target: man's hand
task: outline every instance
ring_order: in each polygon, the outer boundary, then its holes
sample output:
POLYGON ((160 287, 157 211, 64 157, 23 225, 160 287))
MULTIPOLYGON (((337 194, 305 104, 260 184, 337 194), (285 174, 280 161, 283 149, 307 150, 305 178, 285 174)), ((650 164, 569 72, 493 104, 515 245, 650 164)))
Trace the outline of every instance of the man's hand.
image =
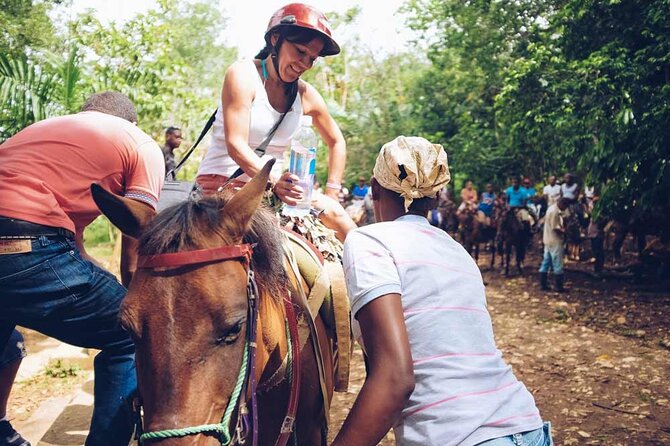
POLYGON ((327 197, 329 197, 339 203, 339 198, 340 190, 339 190, 332 188, 326 187, 324 192, 327 197))
POLYGON ((357 226, 341 205, 338 200, 322 194, 314 192, 312 196, 312 207, 320 212, 319 217, 326 227, 336 231, 336 237, 343 243, 349 231, 356 228, 357 226))

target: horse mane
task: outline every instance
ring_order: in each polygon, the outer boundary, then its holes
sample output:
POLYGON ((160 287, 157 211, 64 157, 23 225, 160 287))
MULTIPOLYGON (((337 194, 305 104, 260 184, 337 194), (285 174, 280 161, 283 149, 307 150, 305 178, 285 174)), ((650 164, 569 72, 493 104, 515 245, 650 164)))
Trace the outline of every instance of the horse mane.
MULTIPOLYGON (((165 210, 156 216, 145 230, 139 239, 138 251, 140 255, 151 255, 200 249, 204 248, 197 241, 213 236, 218 228, 222 213, 229 198, 222 196, 217 196, 184 201, 165 210)), ((252 264, 259 287, 277 299, 284 295, 288 287, 288 278, 283 266, 282 236, 273 213, 261 205, 252 216, 250 228, 243 238, 243 243, 255 244, 252 259, 252 264)))

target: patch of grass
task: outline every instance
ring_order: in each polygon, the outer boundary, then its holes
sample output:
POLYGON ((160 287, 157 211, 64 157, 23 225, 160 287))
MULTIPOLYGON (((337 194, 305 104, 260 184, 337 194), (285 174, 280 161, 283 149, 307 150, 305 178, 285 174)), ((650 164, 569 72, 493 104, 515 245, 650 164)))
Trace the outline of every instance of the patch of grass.
POLYGON ((76 364, 70 364, 65 362, 60 359, 56 359, 58 360, 50 361, 45 368, 45 372, 46 376, 54 378, 60 378, 62 379, 72 377, 76 377, 81 373, 81 368, 76 364))
POLYGON ((112 257, 114 245, 110 243, 102 243, 104 244, 90 245, 86 244, 86 252, 94 258, 98 260, 104 260, 109 261, 112 257))

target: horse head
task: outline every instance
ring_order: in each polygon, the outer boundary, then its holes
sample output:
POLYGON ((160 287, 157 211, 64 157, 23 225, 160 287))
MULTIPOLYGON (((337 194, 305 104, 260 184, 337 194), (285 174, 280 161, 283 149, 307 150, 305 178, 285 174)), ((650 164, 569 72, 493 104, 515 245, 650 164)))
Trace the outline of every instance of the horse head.
MULTIPOLYGON (((282 263, 282 252, 273 215, 258 209, 274 161, 270 161, 251 181, 229 199, 214 197, 186 201, 165 210, 157 215, 147 207, 132 200, 113 195, 96 185, 91 186, 94 199, 104 214, 126 234, 138 239, 139 263, 121 308, 120 321, 135 341, 138 383, 144 409, 144 431, 151 432, 222 423, 222 415, 230 405, 244 369, 242 365, 248 340, 268 343, 263 337, 271 331, 260 329, 246 339, 249 315, 250 264, 259 279, 258 287, 275 290, 286 289, 284 270, 275 266, 282 263)), ((169 438, 160 444, 219 444, 220 431, 209 430, 195 437, 169 438)), ((276 331, 283 333, 283 325, 276 331)))

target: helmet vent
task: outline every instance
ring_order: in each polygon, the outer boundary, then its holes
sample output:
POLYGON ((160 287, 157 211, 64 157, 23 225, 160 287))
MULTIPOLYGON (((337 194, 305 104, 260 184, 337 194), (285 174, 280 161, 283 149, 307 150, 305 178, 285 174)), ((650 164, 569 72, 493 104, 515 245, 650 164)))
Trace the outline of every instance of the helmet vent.
POLYGON ((282 18, 280 22, 281 24, 286 25, 295 24, 297 21, 295 15, 287 15, 282 18))

